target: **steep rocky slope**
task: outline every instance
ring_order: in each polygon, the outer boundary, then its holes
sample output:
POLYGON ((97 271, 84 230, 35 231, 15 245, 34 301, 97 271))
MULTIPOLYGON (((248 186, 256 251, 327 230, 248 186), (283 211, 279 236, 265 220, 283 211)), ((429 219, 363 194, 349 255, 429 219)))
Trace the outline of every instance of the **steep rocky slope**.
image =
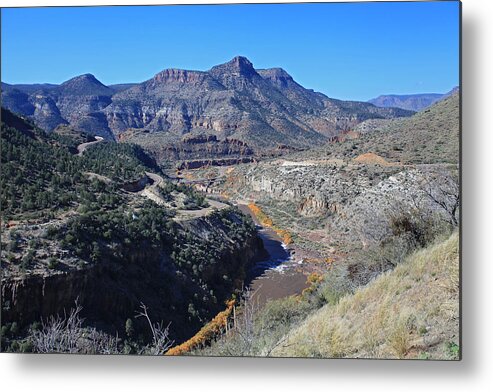
POLYGON ((27 117, 33 119, 38 126, 44 129, 51 130, 61 124, 70 124, 76 129, 109 138, 113 138, 112 134, 108 128, 106 120, 99 112, 111 102, 111 96, 115 91, 101 84, 92 74, 85 74, 71 79, 58 86, 48 85, 17 85, 13 86, 2 84, 2 105, 14 112, 27 117))
MULTIPOLYGON (((234 231, 231 223, 240 227, 243 217, 236 211, 226 211, 222 214, 180 222, 174 231, 183 243, 198 252, 208 252, 212 259, 206 260, 198 255, 189 255, 190 270, 184 265, 180 267, 169 245, 151 245, 144 240, 135 242, 120 256, 106 254, 96 263, 82 257, 70 257, 67 250, 48 239, 43 241, 43 248, 51 253, 42 255, 40 251, 36 252, 30 265, 24 273, 19 273, 18 265, 23 256, 16 256, 11 263, 7 262, 5 253, 2 258, 4 272, 2 282, 2 325, 14 322, 23 327, 52 315, 61 314, 74 306, 75 301, 84 308, 84 315, 90 323, 103 323, 107 328, 121 332, 127 318, 133 318, 141 302, 151 309, 153 318, 175 326, 170 331, 173 338, 180 341, 189 337, 200 328, 202 319, 209 319, 223 308, 224 302, 237 289, 241 289, 241 284, 254 260, 260 256, 263 246, 253 229, 242 235, 241 241, 233 236, 234 231), (56 268, 48 268, 45 262, 55 256, 59 261, 56 268), (190 268, 200 268, 199 278, 195 277, 190 268), (194 241, 186 240, 191 234, 195 237, 194 241), (196 310, 190 312, 190 305, 196 310), (205 303, 202 298, 209 298, 205 303), (213 298, 209 290, 213 291, 213 298)), ((24 256, 28 251, 27 242, 36 237, 37 229, 32 225, 21 225, 16 227, 16 233, 26 237, 19 241, 19 249, 24 256)), ((113 252, 118 253, 117 248, 124 245, 115 243, 113 252)), ((181 252, 177 246, 173 252, 181 252)), ((94 241, 102 241, 95 236, 94 241)), ((10 229, 5 234, 10 236, 10 229)))
POLYGON ((460 124, 459 117, 460 97, 458 91, 450 96, 436 103, 430 107, 408 118, 385 120, 372 120, 364 121, 355 128, 357 136, 339 143, 332 143, 322 147, 313 149, 306 153, 298 153, 293 159, 302 160, 305 156, 313 158, 331 157, 348 159, 357 158, 360 154, 372 153, 381 156, 390 162, 399 162, 403 164, 438 163, 457 163, 459 159, 459 140, 460 124))

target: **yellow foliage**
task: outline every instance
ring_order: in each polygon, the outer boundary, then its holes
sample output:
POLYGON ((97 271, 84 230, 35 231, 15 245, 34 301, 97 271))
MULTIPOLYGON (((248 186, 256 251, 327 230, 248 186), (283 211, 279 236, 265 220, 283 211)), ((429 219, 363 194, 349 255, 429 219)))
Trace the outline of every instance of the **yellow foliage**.
POLYGON ((311 285, 309 287, 305 288, 302 292, 302 296, 304 296, 313 292, 316 288, 319 283, 323 280, 323 276, 319 273, 315 272, 312 272, 307 278, 307 279, 306 283, 311 285))
POLYGON ((313 284, 315 283, 319 283, 323 278, 321 274, 316 272, 312 272, 308 277, 307 279, 307 283, 313 284))
POLYGON ((263 226, 272 228, 280 237, 284 244, 288 245, 294 242, 291 235, 287 230, 276 227, 273 222, 271 218, 260 209, 256 204, 252 202, 248 206, 260 223, 263 226))
POLYGON ((173 356, 182 355, 205 344, 221 333, 226 326, 236 301, 233 299, 227 302, 227 308, 223 311, 219 313, 196 334, 192 338, 177 346, 173 347, 164 354, 167 356, 173 356))

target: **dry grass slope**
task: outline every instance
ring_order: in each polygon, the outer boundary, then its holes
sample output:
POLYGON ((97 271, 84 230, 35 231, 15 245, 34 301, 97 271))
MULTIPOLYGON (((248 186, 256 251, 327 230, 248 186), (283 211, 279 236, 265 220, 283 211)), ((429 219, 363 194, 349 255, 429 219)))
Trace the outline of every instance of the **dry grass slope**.
POLYGON ((379 277, 353 294, 342 298, 336 305, 326 305, 308 318, 304 322, 289 333, 285 342, 273 351, 272 356, 384 358, 431 359, 459 359, 459 233, 453 233, 448 239, 415 253, 392 271, 379 277))

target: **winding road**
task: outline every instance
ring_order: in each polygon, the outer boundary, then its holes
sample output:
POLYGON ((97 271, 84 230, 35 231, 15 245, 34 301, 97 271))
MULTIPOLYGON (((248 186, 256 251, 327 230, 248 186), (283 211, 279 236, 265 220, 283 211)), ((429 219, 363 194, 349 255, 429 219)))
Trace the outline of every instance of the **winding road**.
POLYGON ((98 143, 104 140, 104 138, 99 136, 95 136, 95 138, 96 140, 91 142, 83 143, 77 146, 77 151, 78 151, 77 155, 79 156, 83 155, 84 151, 90 146, 98 143))
MULTIPOLYGON (((228 205, 219 201, 207 198, 206 199, 209 205, 209 207, 193 210, 178 210, 174 220, 181 220, 200 217, 207 216, 215 210, 220 210, 228 207, 228 205)), ((160 205, 170 207, 169 203, 164 200, 161 196, 157 188, 164 180, 160 175, 146 171, 146 175, 154 182, 150 185, 145 187, 140 193, 142 195, 146 197, 160 205)))
MULTIPOLYGON (((164 200, 157 189, 164 181, 163 177, 155 173, 149 172, 145 172, 146 176, 152 181, 152 184, 146 187, 138 193, 143 196, 148 198, 158 204, 163 206, 170 207, 169 203, 164 200)), ((219 201, 206 198, 207 201, 210 207, 194 210, 178 210, 175 220, 180 220, 206 216, 213 212, 215 210, 225 209, 228 205, 219 201)), ((104 138, 99 136, 95 136, 96 140, 91 142, 83 143, 77 146, 78 156, 82 156, 85 150, 89 147, 104 140, 104 138)), ((91 175, 98 176, 95 174, 91 173, 91 175)))
POLYGON ((158 204, 165 206, 169 206, 167 202, 162 198, 157 188, 164 180, 160 175, 153 173, 149 172, 145 172, 146 176, 152 180, 152 185, 146 186, 143 190, 138 193, 148 198, 158 204))

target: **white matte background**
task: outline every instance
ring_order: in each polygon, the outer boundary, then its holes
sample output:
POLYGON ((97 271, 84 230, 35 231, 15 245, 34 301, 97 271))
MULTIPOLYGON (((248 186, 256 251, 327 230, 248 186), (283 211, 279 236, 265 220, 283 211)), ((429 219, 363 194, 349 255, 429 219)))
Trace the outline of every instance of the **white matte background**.
MULTIPOLYGON (((411 391, 493 391, 493 366, 492 281, 493 275, 492 206, 493 130, 491 125, 493 117, 492 98, 493 0, 463 0, 463 303, 463 361, 456 363, 408 361, 323 360, 216 358, 179 358, 76 356, 49 355, 45 356, 0 354, 0 388, 4 391, 110 391, 220 391, 226 390, 323 392, 328 391, 400 392, 411 391)), ((138 0, 0 0, 0 6, 138 4, 138 0)), ((180 3, 179 0, 147 0, 139 3, 146 4, 180 3)), ((208 1, 186 0, 181 3, 206 3, 208 1)), ((229 2, 216 0, 215 4, 229 2)))

